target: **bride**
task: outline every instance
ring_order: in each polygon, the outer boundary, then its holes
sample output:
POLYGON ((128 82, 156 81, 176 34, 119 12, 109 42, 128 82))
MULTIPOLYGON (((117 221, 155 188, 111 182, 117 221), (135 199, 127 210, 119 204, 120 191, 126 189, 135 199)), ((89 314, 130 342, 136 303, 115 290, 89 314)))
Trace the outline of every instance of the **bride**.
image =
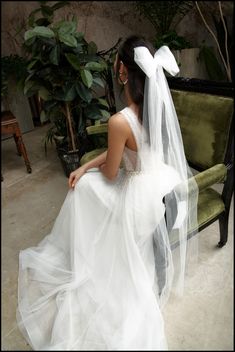
POLYGON ((184 278, 186 254, 186 236, 193 209, 195 214, 196 196, 193 205, 189 202, 187 180, 191 174, 186 161, 178 122, 163 69, 174 75, 179 71, 173 55, 165 45, 155 53, 150 43, 141 37, 131 36, 124 41, 117 53, 114 68, 119 83, 124 86, 127 107, 111 117, 108 124, 108 150, 71 173, 68 182, 70 188, 51 232, 35 247, 22 250, 19 257, 19 269, 17 322, 22 333, 34 350, 167 350, 167 343, 164 331, 164 324, 161 310, 167 300, 171 289, 178 293, 182 292, 184 278), (171 251, 171 242, 173 234, 179 244, 176 250, 171 251))

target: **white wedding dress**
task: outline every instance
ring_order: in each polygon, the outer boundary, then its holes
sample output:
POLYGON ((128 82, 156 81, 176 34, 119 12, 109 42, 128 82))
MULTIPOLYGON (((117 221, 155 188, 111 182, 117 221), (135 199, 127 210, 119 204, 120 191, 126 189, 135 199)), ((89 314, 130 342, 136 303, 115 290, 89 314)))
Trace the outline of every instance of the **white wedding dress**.
MULTIPOLYGON (((179 181, 176 173, 171 167, 159 162, 159 167, 153 181, 153 176, 141 173, 138 169, 137 153, 125 147, 123 158, 123 166, 114 182, 107 180, 98 169, 90 169, 77 183, 74 190, 69 190, 52 230, 38 245, 21 251, 19 261, 18 305, 17 314, 18 326, 32 348, 38 350, 167 350, 162 314, 159 307, 158 280, 156 273, 153 243, 153 234, 156 224, 164 221, 165 208, 163 198, 179 181), (152 189, 153 182, 159 186, 152 189)), ((129 122, 138 146, 142 127, 133 111, 128 107, 121 111, 123 117, 129 122)), ((171 258, 169 249, 168 266, 171 258)), ((168 247, 168 239, 164 239, 168 247)))

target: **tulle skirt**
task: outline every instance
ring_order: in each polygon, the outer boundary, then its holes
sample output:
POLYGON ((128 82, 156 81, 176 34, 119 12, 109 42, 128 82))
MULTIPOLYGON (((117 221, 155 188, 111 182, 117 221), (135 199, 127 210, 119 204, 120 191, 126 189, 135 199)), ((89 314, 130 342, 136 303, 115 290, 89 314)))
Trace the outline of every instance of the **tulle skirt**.
MULTIPOLYGON (((167 190, 163 186, 170 189, 175 182, 169 173, 168 182, 164 173, 165 184, 159 178, 159 188, 152 190, 153 179, 149 176, 121 170, 115 181, 108 181, 99 171, 94 169, 84 175, 76 185, 74 190, 69 190, 52 230, 38 245, 21 251, 19 258, 18 304, 17 315, 18 326, 33 350, 167 350, 162 314, 159 305, 159 290, 156 273, 156 264, 153 247, 153 236, 155 225, 163 223, 165 210, 162 199, 167 190)), ((169 243, 162 237, 158 243, 164 243, 164 260, 170 270, 170 259, 169 243)))

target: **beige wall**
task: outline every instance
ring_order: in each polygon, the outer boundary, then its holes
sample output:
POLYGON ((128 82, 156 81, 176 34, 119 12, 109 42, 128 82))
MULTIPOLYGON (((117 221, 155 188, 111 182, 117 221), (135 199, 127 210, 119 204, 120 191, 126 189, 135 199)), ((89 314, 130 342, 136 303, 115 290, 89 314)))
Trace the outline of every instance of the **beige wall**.
MULTIPOLYGON (((71 1, 70 5, 58 10, 56 13, 55 20, 59 20, 65 16, 71 16, 75 14, 78 19, 78 30, 85 33, 85 37, 88 41, 93 40, 98 46, 99 50, 104 50, 109 48, 116 43, 119 37, 125 37, 131 34, 142 34, 151 40, 155 35, 155 31, 151 23, 138 15, 134 8, 134 1, 71 1)), ((39 6, 37 1, 1 1, 2 11, 2 55, 6 55, 11 53, 20 52, 19 46, 16 41, 20 41, 18 37, 14 39, 14 32, 25 20, 31 11, 39 6)), ((200 45, 205 38, 206 44, 215 46, 214 40, 205 27, 195 7, 176 27, 178 34, 185 36, 196 48, 200 45)), ((218 13, 218 2, 199 1, 199 4, 202 8, 207 20, 214 30, 211 19, 210 12, 216 8, 218 13)), ((229 29, 231 29, 232 23, 233 1, 222 1, 222 8, 228 20, 229 29)), ((57 1, 50 1, 50 5, 57 1)))
MULTIPOLYGON (((94 41, 97 45, 99 50, 104 50, 108 49, 114 45, 120 37, 124 38, 132 34, 141 34, 152 40, 155 36, 155 31, 153 25, 146 19, 141 17, 136 11, 134 6, 135 1, 71 1, 69 5, 55 12, 55 20, 59 20, 65 17, 68 18, 74 15, 78 17, 78 30, 84 33, 87 41, 94 41)), ((8 55, 12 53, 22 54, 21 44, 23 41, 23 30, 21 36, 15 36, 16 30, 22 26, 26 20, 30 12, 39 7, 38 1, 2 1, 2 55, 8 55)), ((193 47, 199 48, 203 40, 205 40, 205 44, 216 48, 217 57, 223 67, 214 39, 205 26, 200 16, 198 11, 195 6, 181 21, 176 28, 178 34, 183 36, 192 43, 193 47)), ((190 67, 191 63, 186 67, 187 61, 181 67, 182 75, 186 77, 208 78, 205 68, 203 63, 194 60, 194 70, 190 73, 190 67)), ((215 31, 211 15, 214 10, 219 17, 218 1, 199 1, 199 5, 209 25, 215 31)), ((230 32, 232 32, 233 1, 221 1, 222 9, 228 21, 230 32)), ((49 4, 57 3, 55 1, 50 1, 49 4)))
MULTIPOLYGON (((70 5, 58 10, 55 16, 55 20, 59 20, 66 16, 76 15, 78 19, 78 30, 84 33, 87 41, 94 41, 97 45, 99 50, 104 50, 109 48, 115 44, 119 37, 125 37, 131 34, 140 34, 144 35, 150 40, 154 34, 154 28, 146 19, 142 19, 137 15, 133 9, 133 2, 129 1, 125 2, 119 1, 72 1, 70 5)), ((19 26, 32 10, 39 7, 37 1, 2 1, 2 55, 7 55, 11 53, 20 53, 19 44, 18 46, 13 37, 14 30, 19 26)), ((48 3, 51 4, 55 3, 55 0, 48 3)))

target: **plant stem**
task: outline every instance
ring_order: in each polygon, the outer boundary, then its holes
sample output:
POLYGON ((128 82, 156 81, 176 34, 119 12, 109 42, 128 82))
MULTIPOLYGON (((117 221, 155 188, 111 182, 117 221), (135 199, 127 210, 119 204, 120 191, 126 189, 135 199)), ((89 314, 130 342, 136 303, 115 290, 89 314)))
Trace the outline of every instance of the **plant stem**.
POLYGON ((228 80, 231 81, 231 74, 229 74, 229 69, 228 71, 227 65, 224 58, 220 48, 220 46, 216 37, 214 33, 209 26, 206 21, 198 5, 198 3, 199 2, 195 1, 196 6, 203 21, 206 27, 213 37, 217 45, 218 49, 219 52, 225 68, 226 69, 227 77, 228 75, 228 80))
POLYGON ((226 51, 227 65, 228 73, 227 71, 230 82, 231 80, 231 69, 229 59, 227 41, 227 37, 228 37, 227 33, 227 29, 224 21, 222 9, 221 5, 221 1, 218 1, 219 7, 221 18, 223 25, 225 33, 225 47, 226 51))
POLYGON ((70 114, 69 103, 66 102, 65 105, 66 111, 66 115, 69 126, 70 135, 72 144, 72 148, 74 152, 76 149, 74 138, 73 130, 72 125, 71 115, 70 114))

